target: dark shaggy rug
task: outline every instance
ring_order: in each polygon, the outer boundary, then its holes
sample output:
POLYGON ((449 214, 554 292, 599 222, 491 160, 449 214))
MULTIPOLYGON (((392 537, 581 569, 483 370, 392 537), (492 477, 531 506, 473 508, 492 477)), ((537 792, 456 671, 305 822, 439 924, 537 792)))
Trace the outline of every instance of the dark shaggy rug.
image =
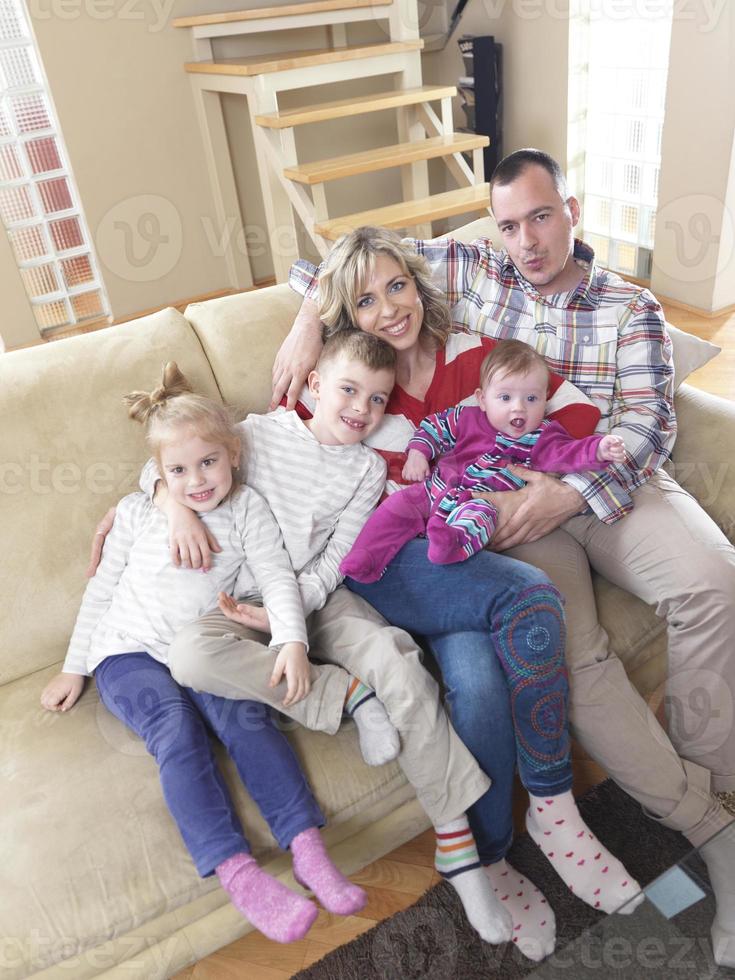
MULTIPOLYGON (((530 962, 511 944, 493 946, 483 943, 467 922, 453 888, 444 882, 434 887, 417 902, 294 976, 293 980, 471 980, 512 980, 532 974, 540 980, 614 977, 618 980, 706 980, 735 977, 735 971, 715 967, 712 957, 709 932, 715 905, 709 894, 705 864, 696 856, 686 867, 707 892, 707 897, 668 920, 648 901, 632 917, 604 916, 573 897, 526 833, 517 839, 509 855, 510 862, 543 890, 555 911, 557 922, 557 952, 540 965, 530 962), (597 923, 601 926, 592 935, 586 931, 597 923)), ((641 884, 649 884, 691 850, 685 838, 646 817, 639 806, 609 779, 580 798, 580 810, 599 838, 618 856, 641 884)))

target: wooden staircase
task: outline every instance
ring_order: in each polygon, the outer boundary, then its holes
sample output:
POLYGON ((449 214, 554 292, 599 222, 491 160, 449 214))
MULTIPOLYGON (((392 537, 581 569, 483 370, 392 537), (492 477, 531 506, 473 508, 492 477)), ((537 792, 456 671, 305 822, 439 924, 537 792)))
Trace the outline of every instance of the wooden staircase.
MULTIPOLYGON (((178 18, 173 26, 191 30, 195 59, 184 66, 190 77, 221 227, 244 229, 220 99, 222 92, 246 96, 276 278, 283 282, 299 252, 295 215, 323 257, 339 234, 363 224, 380 224, 430 238, 431 222, 451 215, 485 211, 489 206, 489 188, 483 181, 482 148, 488 144, 487 137, 453 132, 451 99, 456 93, 454 86, 423 86, 420 59, 423 41, 418 34, 416 0, 309 0, 284 6, 178 18), (298 160, 295 130, 308 124, 359 116, 385 110, 395 110, 398 143, 306 163, 298 160), (337 216, 330 214, 326 187, 330 182, 391 168, 401 168, 401 201, 375 209, 337 216), (376 94, 322 102, 297 109, 279 109, 279 94, 306 87, 323 86, 326 94, 354 78, 385 78, 385 88, 376 94), (306 39, 319 42, 319 31, 326 30, 328 46, 254 54, 258 33, 299 30, 306 39), (442 158, 458 185, 456 190, 430 194, 427 160, 442 158), (234 37, 251 48, 240 57, 217 58, 214 45, 218 39, 234 37), (381 39, 348 44, 348 24, 377 25, 381 39), (438 115, 431 103, 440 105, 438 115)), ((224 249, 231 285, 244 289, 253 283, 247 257, 235 251, 233 233, 224 249)))

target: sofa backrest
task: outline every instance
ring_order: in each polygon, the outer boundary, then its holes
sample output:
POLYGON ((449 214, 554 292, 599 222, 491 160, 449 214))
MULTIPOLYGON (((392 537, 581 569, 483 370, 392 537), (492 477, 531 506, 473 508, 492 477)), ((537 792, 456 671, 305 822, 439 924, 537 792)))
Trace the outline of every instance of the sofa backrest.
POLYGON ((156 386, 164 362, 174 358, 197 389, 219 399, 219 388, 197 337, 182 314, 170 309, 120 326, 0 356, 0 516, 2 531, 2 559, 0 563, 0 600, 2 607, 2 633, 0 641, 0 684, 63 660, 86 580, 84 574, 95 524, 120 497, 136 488, 139 469, 147 457, 142 427, 128 419, 121 397, 131 390, 156 386))
POLYGON ((299 309, 301 298, 285 284, 188 305, 185 314, 197 335, 216 377, 223 399, 235 408, 241 417, 252 411, 265 412, 270 401, 272 369, 274 358, 299 309))

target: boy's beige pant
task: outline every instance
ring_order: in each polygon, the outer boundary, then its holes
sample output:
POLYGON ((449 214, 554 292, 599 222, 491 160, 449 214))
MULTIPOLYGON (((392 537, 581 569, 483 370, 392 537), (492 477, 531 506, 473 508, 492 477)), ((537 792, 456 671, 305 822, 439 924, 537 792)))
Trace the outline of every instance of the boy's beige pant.
POLYGON ((233 699, 251 699, 270 704, 307 728, 333 734, 340 726, 350 673, 374 689, 401 737, 401 751, 397 760, 435 827, 457 818, 489 788, 490 781, 454 731, 441 704, 437 684, 421 663, 420 651, 408 633, 391 626, 366 602, 342 587, 330 596, 324 608, 312 614, 307 621, 311 656, 326 663, 311 666, 311 694, 288 709, 281 704, 286 693, 285 681, 273 689, 268 686, 276 655, 267 645, 268 636, 230 621, 219 610, 206 615, 178 633, 169 649, 169 665, 172 675, 182 685, 233 699))
POLYGON ((538 541, 509 550, 508 554, 543 569, 566 598, 567 638, 566 657, 570 672, 570 724, 582 745, 628 793, 667 825, 682 831, 698 846, 731 819, 713 799, 710 790, 735 790, 735 549, 696 501, 665 473, 660 472, 633 494, 634 510, 614 525, 605 525, 594 516, 580 515, 538 541), (630 682, 597 617, 590 566, 607 579, 651 605, 668 624, 668 699, 671 735, 667 736, 630 682))

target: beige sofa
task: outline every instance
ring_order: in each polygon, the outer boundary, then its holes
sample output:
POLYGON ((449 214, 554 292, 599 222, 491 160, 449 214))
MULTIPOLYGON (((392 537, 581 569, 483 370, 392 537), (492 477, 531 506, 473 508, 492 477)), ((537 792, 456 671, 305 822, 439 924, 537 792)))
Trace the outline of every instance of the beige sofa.
MULTIPOLYGON (((3 635, 0 656, 0 843, 0 973, 8 980, 24 976, 164 978, 249 930, 213 879, 199 880, 162 801, 155 766, 139 744, 100 704, 92 683, 69 714, 52 716, 39 707, 39 691, 60 666, 84 586, 84 571, 95 522, 121 495, 134 489, 145 452, 140 428, 127 420, 120 400, 124 392, 155 382, 162 362, 173 357, 200 390, 247 410, 263 411, 268 399, 271 361, 292 320, 299 301, 284 285, 190 306, 184 316, 171 309, 110 329, 0 357, 2 560, 3 635)), ((370 770, 361 762, 353 726, 347 723, 335 738, 296 729, 290 735, 329 819, 328 839, 333 853, 347 871, 355 870, 414 836, 429 825, 396 764, 370 770)), ((675 455, 677 475, 732 538, 735 515, 735 489, 722 475, 735 434, 735 406, 684 386, 676 397, 681 429, 675 455)), ((664 677, 665 631, 651 609, 603 581, 597 581, 601 618, 638 687, 649 693, 664 677)), ((291 881, 287 867, 232 769, 225 763, 227 778, 250 836, 269 869, 291 881)), ((701 360, 707 353, 692 339, 678 338, 677 356, 701 360)))

